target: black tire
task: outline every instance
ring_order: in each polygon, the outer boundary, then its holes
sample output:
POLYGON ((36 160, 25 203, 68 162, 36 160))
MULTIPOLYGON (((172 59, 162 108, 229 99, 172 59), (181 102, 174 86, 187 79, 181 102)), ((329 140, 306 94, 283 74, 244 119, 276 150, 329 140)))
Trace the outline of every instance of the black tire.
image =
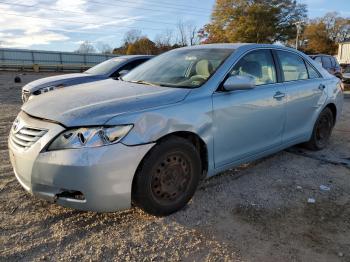
POLYGON ((199 182, 201 175, 201 162, 199 154, 195 147, 188 141, 182 138, 174 137, 165 140, 156 145, 146 156, 140 165, 133 181, 132 195, 132 199, 134 203, 146 212, 158 216, 165 216, 177 211, 184 207, 193 196, 199 182))
POLYGON ((332 111, 328 108, 325 108, 320 114, 314 126, 313 131, 311 138, 305 145, 307 148, 315 151, 324 149, 327 145, 332 132, 332 131, 334 124, 334 119, 332 111))

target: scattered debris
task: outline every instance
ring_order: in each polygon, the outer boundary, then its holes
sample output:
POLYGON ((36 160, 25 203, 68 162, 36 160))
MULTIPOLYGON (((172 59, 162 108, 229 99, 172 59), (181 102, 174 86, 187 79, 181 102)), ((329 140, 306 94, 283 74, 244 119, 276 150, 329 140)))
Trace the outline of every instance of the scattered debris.
POLYGON ((317 201, 313 198, 308 198, 308 203, 313 204, 317 201))
POLYGON ((338 255, 339 257, 343 257, 345 255, 341 252, 339 252, 338 255))
POLYGON ((17 83, 21 83, 22 81, 20 77, 18 76, 17 75, 14 79, 14 82, 17 83))
POLYGON ((18 206, 17 206, 13 208, 10 213, 12 215, 18 208, 18 206))
POLYGON ((330 191, 330 187, 324 185, 320 185, 320 190, 325 191, 330 191))

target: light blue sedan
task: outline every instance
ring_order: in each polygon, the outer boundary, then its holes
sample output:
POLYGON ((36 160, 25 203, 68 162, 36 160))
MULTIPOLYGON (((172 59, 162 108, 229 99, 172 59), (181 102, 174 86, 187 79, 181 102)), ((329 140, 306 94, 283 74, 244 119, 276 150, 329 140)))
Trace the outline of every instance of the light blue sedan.
POLYGON ((133 203, 149 213, 156 215, 167 215, 180 209, 192 198, 200 179, 212 176, 242 163, 255 160, 296 144, 304 143, 309 149, 322 150, 327 144, 333 128, 342 110, 343 95, 339 79, 331 75, 306 55, 293 49, 272 45, 244 44, 215 44, 182 48, 170 51, 148 61, 130 72, 119 81, 107 80, 80 85, 72 89, 58 89, 26 102, 14 123, 9 138, 10 159, 17 179, 26 190, 37 196, 67 207, 102 212, 129 208, 133 203))

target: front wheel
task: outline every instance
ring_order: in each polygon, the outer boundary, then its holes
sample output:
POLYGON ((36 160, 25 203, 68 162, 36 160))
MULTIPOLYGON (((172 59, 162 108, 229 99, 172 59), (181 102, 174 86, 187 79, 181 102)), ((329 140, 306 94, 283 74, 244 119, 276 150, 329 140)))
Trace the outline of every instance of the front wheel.
POLYGON ((186 205, 193 195, 200 179, 201 169, 201 162, 199 154, 196 148, 189 142, 182 138, 170 138, 156 145, 149 153, 142 162, 135 177, 133 184, 132 197, 135 204, 148 213, 159 216, 167 215, 179 210, 186 205))
POLYGON ((312 150, 321 150, 325 148, 328 143, 334 124, 334 119, 332 111, 328 108, 325 108, 320 114, 314 126, 312 135, 310 140, 305 144, 307 148, 311 149, 312 150))

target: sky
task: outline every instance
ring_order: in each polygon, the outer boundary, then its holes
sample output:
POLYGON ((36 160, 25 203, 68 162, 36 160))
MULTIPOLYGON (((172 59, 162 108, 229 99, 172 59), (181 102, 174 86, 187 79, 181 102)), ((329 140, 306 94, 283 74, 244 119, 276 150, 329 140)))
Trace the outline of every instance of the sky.
MULTIPOLYGON (((83 41, 88 41, 97 46, 104 42, 112 47, 118 47, 122 42, 124 33, 132 29, 140 29, 143 35, 147 35, 150 39, 154 39, 159 35, 170 30, 174 30, 179 21, 193 24, 199 28, 210 21, 210 16, 215 0, 85 0, 0 0, 0 47, 19 48, 42 50, 69 51, 75 51, 83 41)), ((322 16, 328 12, 335 11, 346 17, 350 17, 350 0, 299 0, 299 2, 307 4, 310 18, 322 16)))

